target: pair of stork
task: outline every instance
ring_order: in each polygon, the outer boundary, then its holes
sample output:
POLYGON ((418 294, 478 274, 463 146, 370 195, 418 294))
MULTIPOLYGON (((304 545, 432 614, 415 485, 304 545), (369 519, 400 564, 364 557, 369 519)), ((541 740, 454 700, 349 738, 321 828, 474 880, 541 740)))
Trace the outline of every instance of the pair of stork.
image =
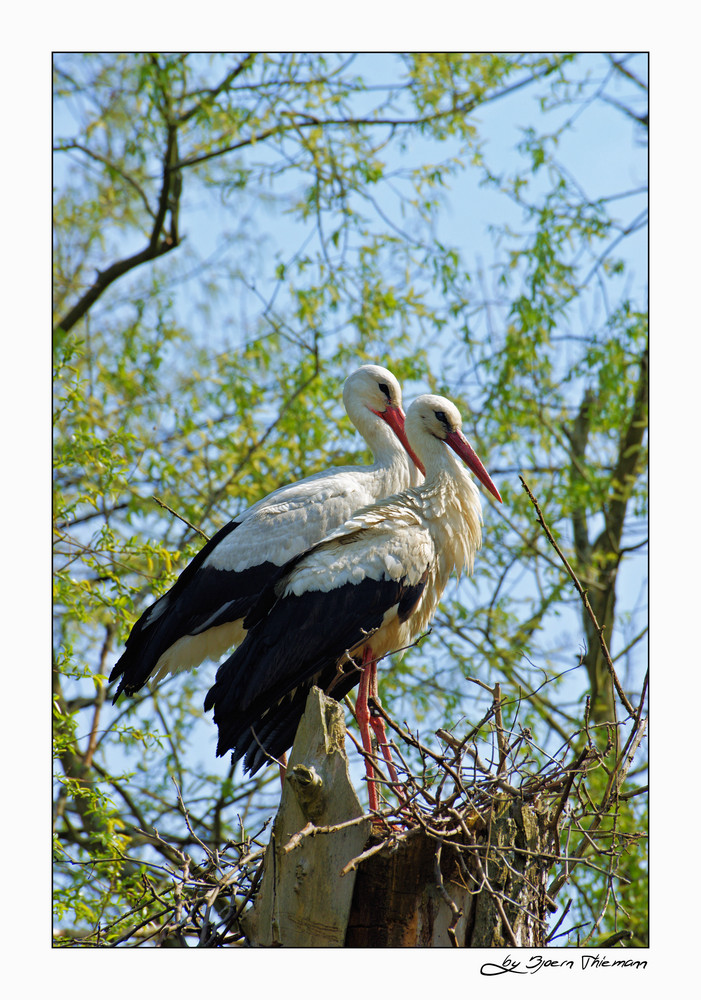
POLYGON ((500 503, 501 498, 486 469, 462 433, 460 411, 447 399, 434 395, 420 395, 404 415, 400 385, 387 369, 367 364, 349 375, 342 394, 347 414, 372 450, 375 460, 372 466, 335 468, 278 489, 240 514, 212 537, 181 574, 172 588, 149 607, 135 624, 109 680, 120 679, 113 701, 169 674, 197 666, 206 658, 218 659, 234 645, 238 648, 220 667, 205 703, 219 729, 217 756, 233 751, 232 762, 242 759, 250 774, 272 759, 281 760, 292 743, 312 685, 340 700, 360 682, 356 713, 366 755, 370 809, 379 808, 372 767, 371 725, 396 783, 382 720, 368 712, 368 696, 377 697, 377 660, 389 652, 405 647, 427 626, 452 572, 471 571, 481 540, 481 507, 478 491, 467 472, 465 465, 500 503))

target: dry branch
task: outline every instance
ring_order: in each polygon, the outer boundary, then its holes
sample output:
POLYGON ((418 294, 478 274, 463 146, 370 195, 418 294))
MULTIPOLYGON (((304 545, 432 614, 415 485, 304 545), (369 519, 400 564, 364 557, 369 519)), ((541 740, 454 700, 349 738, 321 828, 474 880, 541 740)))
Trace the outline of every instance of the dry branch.
POLYGON ((589 617, 596 630, 607 667, 615 688, 622 703, 631 717, 636 714, 618 679, 608 647, 603 634, 603 628, 599 625, 586 593, 579 580, 556 541, 543 516, 539 505, 522 475, 520 477, 523 487, 534 507, 539 521, 551 545, 555 550, 572 580, 589 617))

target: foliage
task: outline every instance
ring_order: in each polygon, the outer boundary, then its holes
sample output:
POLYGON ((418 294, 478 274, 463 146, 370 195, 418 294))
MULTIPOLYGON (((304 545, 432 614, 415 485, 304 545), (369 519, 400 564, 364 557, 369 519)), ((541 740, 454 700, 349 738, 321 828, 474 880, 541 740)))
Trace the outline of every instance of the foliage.
MULTIPOLYGON (((339 404, 341 380, 360 363, 377 360, 395 371, 409 398, 428 387, 454 398, 465 415, 465 427, 505 498, 500 510, 485 501, 485 540, 474 578, 449 587, 429 637, 383 665, 383 695, 393 714, 429 732, 439 726, 467 731, 485 712, 485 684, 500 682, 544 755, 580 734, 587 696, 597 733, 630 731, 590 622, 561 562, 553 555, 517 477, 522 473, 588 593, 630 701, 637 708, 644 691, 647 329, 638 240, 646 224, 644 182, 628 186, 628 176, 642 172, 640 141, 646 124, 643 57, 413 53, 394 57, 305 54, 196 55, 59 54, 55 58, 54 434, 55 612, 54 641, 56 920, 60 942, 74 943, 99 926, 102 944, 122 938, 125 912, 141 921, 146 866, 173 862, 199 845, 247 844, 245 829, 262 827, 280 788, 270 772, 249 780, 214 757, 214 731, 201 706, 215 669, 211 663, 110 708, 106 679, 132 624, 149 601, 169 587, 204 539, 247 505, 282 484, 331 465, 364 460, 339 404), (578 173, 577 140, 615 130, 615 157, 628 171, 578 173), (512 129, 509 150, 493 152, 488 139, 499 119, 512 129), (482 203, 491 207, 486 237, 477 222, 482 203)), ((594 867, 568 885, 575 919, 604 934, 625 923, 644 944, 646 930, 645 861, 639 843, 624 838, 646 824, 643 798, 635 794, 614 806, 625 879, 624 912, 594 867)))

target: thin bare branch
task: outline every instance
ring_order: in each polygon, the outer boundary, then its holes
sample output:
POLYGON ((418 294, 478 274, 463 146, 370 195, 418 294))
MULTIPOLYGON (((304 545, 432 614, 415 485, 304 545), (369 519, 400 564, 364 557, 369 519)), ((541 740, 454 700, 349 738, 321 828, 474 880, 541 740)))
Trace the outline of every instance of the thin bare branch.
POLYGON ((564 554, 560 548, 545 521, 537 501, 527 484, 524 478, 520 476, 523 487, 536 510, 537 517, 550 543, 555 550, 572 580, 586 610, 598 634, 601 647, 610 675, 620 699, 630 716, 634 716, 635 712, 622 687, 616 673, 608 647, 603 635, 603 629, 599 624, 589 602, 586 592, 582 586, 564 554))

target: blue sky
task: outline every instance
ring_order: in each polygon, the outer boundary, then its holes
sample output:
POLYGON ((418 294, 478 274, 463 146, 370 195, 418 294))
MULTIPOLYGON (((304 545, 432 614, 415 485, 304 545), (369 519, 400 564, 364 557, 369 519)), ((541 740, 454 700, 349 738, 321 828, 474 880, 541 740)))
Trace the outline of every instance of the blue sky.
MULTIPOLYGON (((617 111, 600 103, 582 113, 560 144, 558 156, 592 199, 623 191, 636 190, 645 184, 647 156, 644 146, 630 148, 634 126, 617 111)), ((450 210, 439 213, 438 234, 442 242, 458 247, 468 268, 475 268, 479 261, 488 272, 495 255, 489 227, 504 222, 518 229, 524 224, 519 210, 501 195, 478 184, 478 172, 469 169, 456 177, 446 197, 450 210)), ((530 123, 543 128, 542 116, 529 89, 482 107, 475 121, 486 140, 485 153, 501 171, 523 172, 525 162, 513 149, 530 123)), ((226 237, 213 201, 190 191, 188 201, 197 208, 183 215, 182 224, 187 236, 187 247, 194 247, 201 259, 209 257, 226 237)), ((274 217, 254 207, 254 220, 268 237, 260 243, 263 263, 270 264, 265 255, 287 259, 313 232, 313 221, 306 226, 277 213, 274 217)), ((207 327, 189 305, 195 285, 184 281, 178 292, 184 316, 191 312, 190 326, 214 343, 232 321, 231 304, 228 299, 215 306, 207 327)), ((624 243, 625 256, 634 266, 634 289, 643 300, 646 281, 646 240, 643 232, 624 243)), ((368 65, 378 83, 393 77, 393 58, 375 54, 358 59, 358 72, 368 65)), ((635 604, 640 594, 643 561, 639 560, 624 572, 623 603, 635 604)), ((421 162, 426 148, 443 159, 460 151, 456 142, 452 151, 449 144, 437 151, 435 146, 417 139, 402 162, 421 162)), ((639 194, 620 201, 621 220, 627 224, 645 208, 645 195, 639 194)), ((440 352, 433 353, 432 372, 450 384, 455 374, 440 352)), ((592 55, 589 59, 594 80, 607 69, 604 57, 592 55)), ((261 305, 256 296, 249 296, 241 308, 255 316, 261 305)), ((573 109, 551 113, 553 131, 573 109)), ((575 613, 568 627, 576 640, 582 629, 575 613)), ((261 273, 260 284, 264 299, 274 286, 261 273)), ((407 399, 429 387, 419 383, 406 388, 407 399)), ((646 72, 642 55, 636 59, 634 69, 641 77, 646 72)), ((232 288, 232 297, 247 298, 240 286, 232 288)), ((57 116, 56 131, 60 135, 67 125, 57 116)), ((566 635, 564 622, 555 626, 566 635)), ((645 622, 636 621, 633 631, 645 622)))

